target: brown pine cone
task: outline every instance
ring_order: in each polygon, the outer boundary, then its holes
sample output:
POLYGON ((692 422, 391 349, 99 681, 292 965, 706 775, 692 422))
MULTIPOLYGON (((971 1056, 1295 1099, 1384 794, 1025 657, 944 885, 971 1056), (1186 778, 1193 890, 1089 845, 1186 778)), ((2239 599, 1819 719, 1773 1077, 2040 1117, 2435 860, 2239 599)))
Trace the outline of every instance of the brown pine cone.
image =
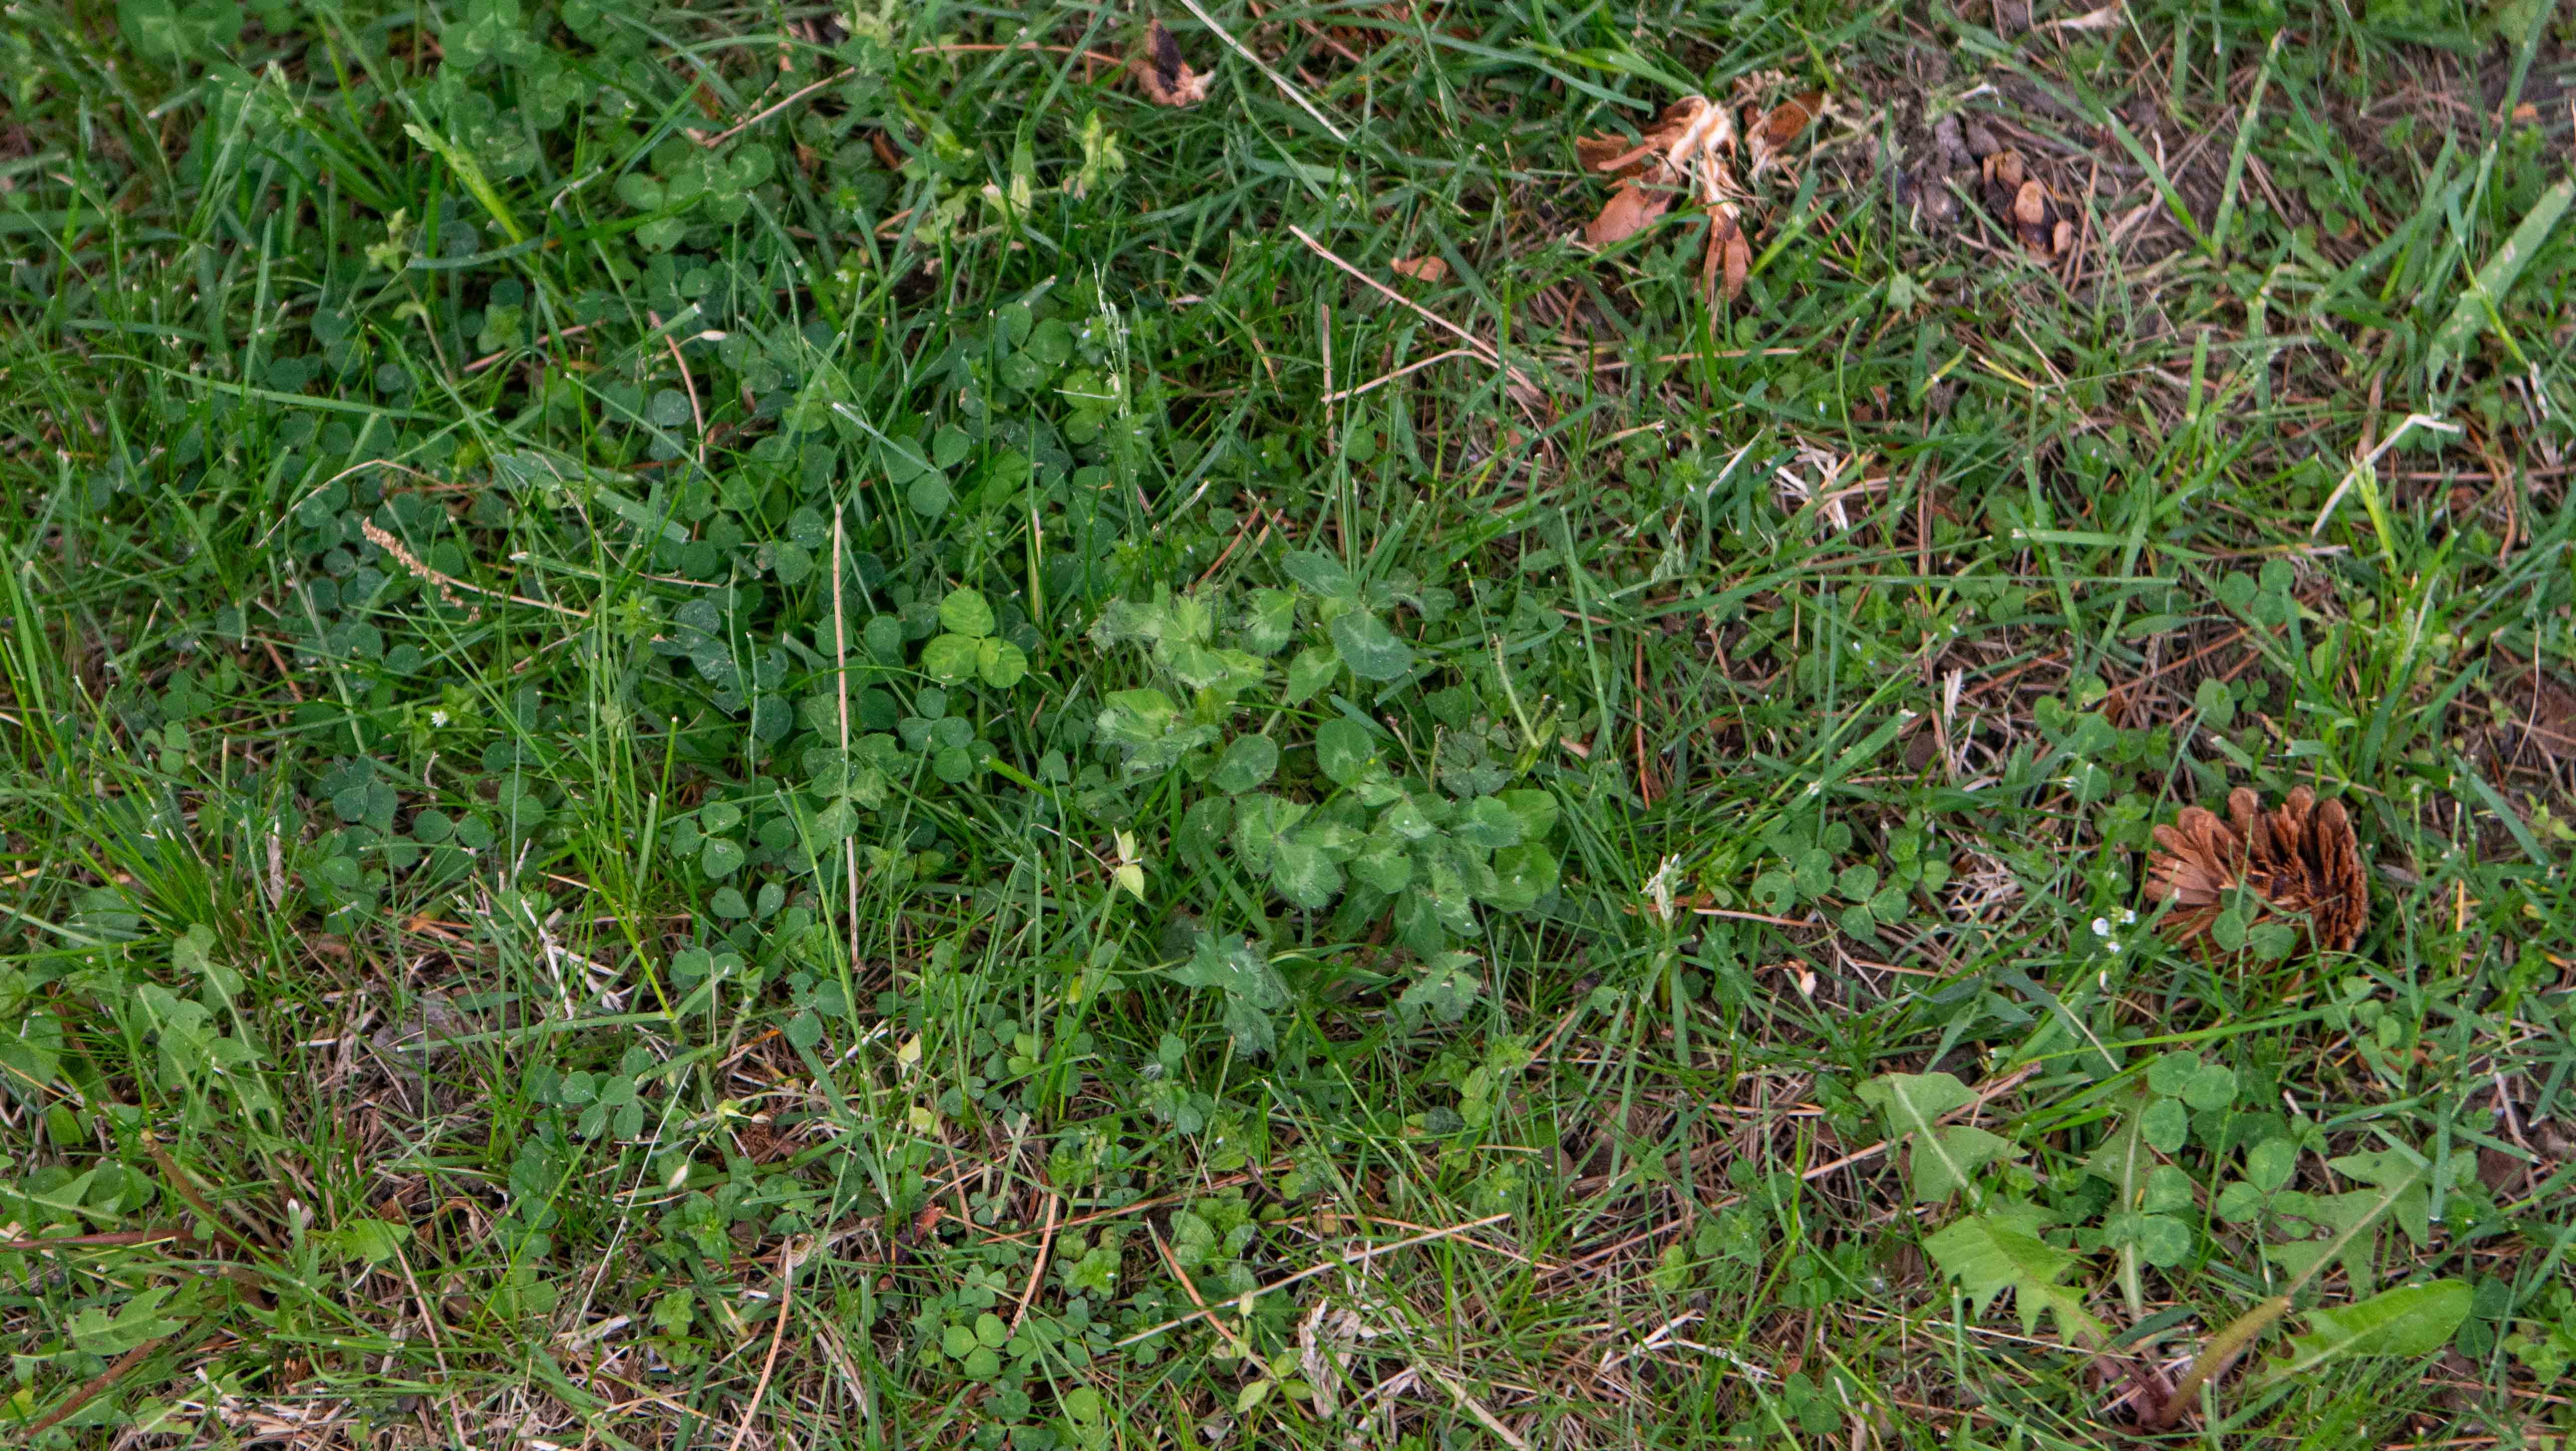
POLYGON ((2228 796, 2228 822, 2200 807, 2185 808, 2173 826, 2157 826, 2146 894, 2151 901, 2171 901, 2174 908, 2162 918, 2161 931, 2178 944, 2200 943, 2241 886, 2249 892, 2265 917, 2297 921, 2313 948, 2346 952, 2357 942, 2369 920, 2368 881, 2348 815, 2340 802, 2318 803, 2309 787, 2299 786, 2273 812, 2261 812, 2254 791, 2239 787, 2228 796))

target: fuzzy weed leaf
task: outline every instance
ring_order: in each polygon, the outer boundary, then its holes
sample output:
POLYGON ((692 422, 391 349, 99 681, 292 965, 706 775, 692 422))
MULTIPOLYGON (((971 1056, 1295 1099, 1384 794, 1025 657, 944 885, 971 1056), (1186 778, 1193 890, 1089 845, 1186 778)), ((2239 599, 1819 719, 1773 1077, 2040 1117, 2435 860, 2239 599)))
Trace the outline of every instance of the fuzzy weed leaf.
POLYGON ((154 1286, 138 1292, 113 1314, 98 1306, 86 1307, 73 1316, 70 1328, 72 1342, 80 1351, 103 1358, 113 1358, 179 1331, 185 1323, 160 1313, 160 1305, 172 1292, 168 1286, 154 1286))
POLYGON ((2439 1352, 2450 1340, 2470 1310, 2475 1295, 2468 1281, 2452 1278, 2390 1289, 2352 1305, 2316 1308, 2306 1314, 2312 1333, 2292 1337, 2287 1353, 2267 1363, 2257 1378, 2264 1382, 2308 1376, 2333 1360, 2354 1356, 2375 1355, 2421 1357, 2439 1352))

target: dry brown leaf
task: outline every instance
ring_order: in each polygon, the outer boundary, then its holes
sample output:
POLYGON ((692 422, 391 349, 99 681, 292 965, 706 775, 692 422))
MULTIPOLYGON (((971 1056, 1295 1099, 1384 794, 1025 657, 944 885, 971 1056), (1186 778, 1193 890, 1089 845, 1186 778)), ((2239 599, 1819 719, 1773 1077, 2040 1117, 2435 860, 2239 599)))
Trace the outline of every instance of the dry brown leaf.
POLYGON ((2273 812, 2261 812, 2255 792, 2240 787, 2229 794, 2227 822, 2200 806, 2186 808, 2172 826, 2157 826, 2145 896, 2174 905, 2161 921, 2161 931, 2178 944, 2204 943, 2219 915, 2244 891, 2263 916, 2300 922, 2313 947, 2327 951, 2347 951, 2361 936, 2369 917, 2368 877, 2347 812, 2340 802, 2317 802, 2310 788, 2300 785, 2273 812))
POLYGON ((1746 133, 1752 173, 1757 178, 1770 169, 1822 111, 1826 95, 1822 91, 1809 91, 1784 102, 1757 117, 1748 117, 1746 133))
POLYGON ((1622 182, 1593 221, 1585 229, 1585 240, 1595 248, 1611 246, 1642 231, 1669 209, 1675 194, 1668 190, 1647 187, 1634 179, 1622 182))
POLYGON ((1607 135, 1577 137, 1576 146, 1580 164, 1587 171, 1615 171, 1651 149, 1651 143, 1642 146, 1623 137, 1607 135))
POLYGON ((1577 138, 1578 157, 1586 169, 1628 177, 1650 174, 1678 176, 1704 154, 1716 159, 1735 139, 1732 121, 1725 109, 1711 106, 1703 96, 1690 95, 1668 107, 1637 141, 1606 135, 1577 138))
POLYGON ((1422 282, 1435 284, 1445 280, 1449 269, 1444 259, 1435 256, 1425 255, 1417 257, 1396 259, 1391 265, 1391 270, 1399 274, 1422 282))
POLYGON ((2062 29, 2088 32, 2118 28, 2124 20, 2124 6, 2120 0, 2077 16, 2049 21, 2036 28, 2043 30, 2062 29))
POLYGON ((1607 136, 1577 138, 1577 154, 1587 169, 1616 176, 1620 183, 1583 235, 1590 245, 1603 248, 1638 234, 1680 200, 1696 200, 1711 216, 1712 228, 1702 268, 1704 289, 1730 299, 1740 293, 1750 264, 1750 250, 1735 209, 1735 198, 1746 195, 1728 168, 1737 137, 1733 111, 1692 94, 1666 108, 1638 142, 1607 136))
POLYGON ((1176 39, 1157 17, 1148 21, 1142 54, 1130 62, 1130 72, 1146 96, 1157 104, 1172 107, 1190 107, 1204 100, 1209 91, 1210 76, 1193 71, 1183 59, 1176 39))
POLYGON ((1732 302, 1740 295, 1745 285, 1751 259, 1749 244, 1736 217, 1728 210, 1720 209, 1712 213, 1712 232, 1702 268, 1702 291, 1732 302))

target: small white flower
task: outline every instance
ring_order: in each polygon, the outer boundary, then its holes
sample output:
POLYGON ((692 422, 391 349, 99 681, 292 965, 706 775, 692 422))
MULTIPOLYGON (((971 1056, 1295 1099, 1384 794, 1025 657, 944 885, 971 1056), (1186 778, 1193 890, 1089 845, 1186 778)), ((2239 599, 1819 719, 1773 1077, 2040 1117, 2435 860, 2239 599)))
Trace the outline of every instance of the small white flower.
POLYGON ((434 708, 429 714, 428 719, 433 728, 442 729, 446 728, 450 723, 451 718, 448 712, 442 708, 434 708))
POLYGON ((2108 938, 2111 931, 2111 925, 2107 918, 2098 917, 2092 920, 2091 926, 2093 933, 2099 937, 2108 938))
POLYGON ((2138 918, 2134 909, 2123 909, 2119 920, 2122 925, 2134 924, 2138 918))
POLYGON ((2116 939, 2105 938, 2105 944, 2106 950, 2115 954, 2121 951, 2121 943, 2116 939))

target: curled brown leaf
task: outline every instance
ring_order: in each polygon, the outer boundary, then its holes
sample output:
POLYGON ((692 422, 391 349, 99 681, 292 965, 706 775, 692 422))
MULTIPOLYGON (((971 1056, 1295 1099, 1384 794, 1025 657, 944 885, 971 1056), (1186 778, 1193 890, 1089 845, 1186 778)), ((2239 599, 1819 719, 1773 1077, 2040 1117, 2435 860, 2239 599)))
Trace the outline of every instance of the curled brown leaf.
POLYGON ((1711 213, 1711 234, 1702 267, 1702 292, 1731 302, 1741 295, 1749 272, 1750 248, 1740 223, 1730 210, 1721 208, 1711 213))
POLYGON ((1444 259, 1435 256, 1426 255, 1418 257, 1400 258, 1390 264, 1392 272, 1427 283, 1437 283, 1445 280, 1449 269, 1444 259))
POLYGON ((1810 91, 1791 98, 1748 122, 1746 131, 1752 174, 1757 178, 1771 168, 1823 110, 1826 95, 1821 91, 1810 91))
POLYGON ((1576 145, 1579 162, 1586 171, 1615 172, 1630 166, 1652 149, 1652 142, 1641 145, 1626 138, 1612 135, 1594 135, 1577 138, 1576 145))
POLYGON ((1634 179, 1622 182, 1585 230, 1585 240, 1595 248, 1611 246, 1642 231, 1668 210, 1675 196, 1668 190, 1649 187, 1634 179))
POLYGON ((1145 95, 1157 104, 1170 107, 1190 107, 1204 100, 1209 91, 1210 76, 1194 71, 1183 59, 1178 42, 1158 18, 1148 20, 1142 53, 1130 62, 1130 72, 1145 95))

